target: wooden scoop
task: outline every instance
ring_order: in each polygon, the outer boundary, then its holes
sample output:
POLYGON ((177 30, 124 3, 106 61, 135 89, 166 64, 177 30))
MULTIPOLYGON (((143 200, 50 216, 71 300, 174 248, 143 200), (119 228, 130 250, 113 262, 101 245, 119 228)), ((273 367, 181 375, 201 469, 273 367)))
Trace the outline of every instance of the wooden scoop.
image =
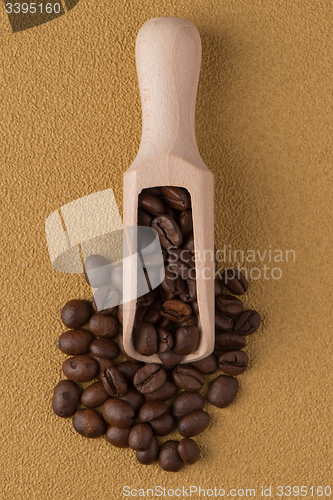
MULTIPOLYGON (((161 186, 174 186, 187 188, 191 196, 194 238, 196 257, 196 281, 199 318, 200 343, 195 352, 184 357, 184 363, 201 359, 209 355, 214 349, 214 225, 214 182, 213 175, 204 163, 197 148, 195 134, 195 106, 201 59, 201 42, 199 33, 193 24, 186 19, 168 17, 151 19, 143 25, 138 34, 136 42, 136 60, 142 105, 142 138, 138 153, 133 163, 124 175, 123 196, 123 226, 137 226, 138 196, 143 188, 161 186)), ((141 361, 158 363, 162 362, 157 355, 143 356, 136 351, 132 336, 132 331, 136 308, 136 301, 132 299, 137 283, 137 268, 135 260, 123 259, 123 337, 124 347, 129 356, 141 361)))

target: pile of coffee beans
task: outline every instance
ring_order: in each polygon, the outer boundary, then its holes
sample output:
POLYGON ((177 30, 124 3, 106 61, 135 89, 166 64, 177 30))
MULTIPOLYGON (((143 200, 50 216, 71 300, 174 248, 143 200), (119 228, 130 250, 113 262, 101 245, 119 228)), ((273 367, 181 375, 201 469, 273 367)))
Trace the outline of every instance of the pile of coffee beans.
MULTIPOLYGON (((205 359, 188 364, 179 364, 182 355, 167 348, 169 333, 164 334, 158 333, 159 345, 167 346, 161 364, 139 362, 128 357, 123 347, 121 330, 122 318, 122 306, 112 307, 99 313, 94 310, 94 303, 84 300, 72 300, 66 303, 61 312, 62 321, 69 330, 62 333, 59 339, 59 349, 70 357, 63 362, 63 372, 67 379, 59 382, 54 389, 52 405, 55 414, 64 418, 72 417, 74 429, 83 436, 93 438, 105 435, 106 440, 115 447, 122 448, 130 447, 135 451, 137 460, 145 465, 158 461, 163 470, 177 472, 186 464, 191 465, 199 459, 200 451, 193 437, 204 431, 211 421, 202 393, 208 375, 209 388, 207 395, 208 403, 222 409, 233 402, 237 394, 239 383, 237 378, 248 366, 248 357, 242 349, 246 344, 246 336, 255 332, 260 327, 260 315, 252 310, 243 311, 243 304, 235 295, 245 294, 248 286, 244 277, 233 268, 223 271, 222 279, 215 279, 215 351, 205 359), (160 444, 158 438, 164 437, 177 428, 182 440, 167 440, 160 444), (220 372, 217 377, 211 380, 216 371, 220 372), (86 382, 93 382, 85 388, 86 382)), ((177 344, 192 342, 191 333, 180 339, 176 337, 177 344)), ((149 317, 160 314, 158 308, 152 306, 148 307, 149 317)), ((150 328, 153 322, 146 321, 143 329, 150 328)))

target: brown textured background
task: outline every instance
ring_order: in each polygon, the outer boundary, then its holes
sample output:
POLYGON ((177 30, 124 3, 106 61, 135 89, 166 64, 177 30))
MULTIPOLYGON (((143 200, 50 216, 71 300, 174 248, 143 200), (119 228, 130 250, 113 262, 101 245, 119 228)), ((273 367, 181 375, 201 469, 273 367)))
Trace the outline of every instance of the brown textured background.
POLYGON ((332 310, 330 295, 332 288, 332 101, 332 8, 328 2, 297 0, 290 2, 269 0, 140 2, 81 0, 71 12, 47 24, 13 35, 3 6, 0 10, 1 62, 0 68, 1 190, 1 360, 0 423, 1 431, 0 499, 92 500, 97 498, 120 499, 122 486, 146 487, 158 484, 170 487, 189 485, 259 488, 263 485, 328 485, 331 479, 332 449, 332 310), (240 392, 235 403, 223 410, 211 407, 212 425, 197 439, 202 451, 202 460, 175 475, 163 471, 156 465, 145 468, 137 463, 131 451, 111 448, 104 439, 88 440, 75 433, 70 421, 53 416, 50 404, 54 385, 62 378, 61 365, 66 356, 57 350, 57 338, 63 330, 59 313, 67 299, 89 297, 89 291, 81 275, 65 275, 52 271, 43 230, 46 217, 60 206, 82 196, 110 187, 114 189, 118 204, 122 205, 122 174, 135 158, 141 134, 141 112, 134 57, 135 36, 143 23, 150 18, 169 15, 190 18, 202 36, 203 56, 196 115, 197 140, 203 159, 215 174, 215 221, 217 247, 227 243, 238 249, 295 249, 297 262, 282 263, 283 279, 251 281, 245 304, 261 311, 264 326, 247 342, 252 365, 240 378, 240 392))

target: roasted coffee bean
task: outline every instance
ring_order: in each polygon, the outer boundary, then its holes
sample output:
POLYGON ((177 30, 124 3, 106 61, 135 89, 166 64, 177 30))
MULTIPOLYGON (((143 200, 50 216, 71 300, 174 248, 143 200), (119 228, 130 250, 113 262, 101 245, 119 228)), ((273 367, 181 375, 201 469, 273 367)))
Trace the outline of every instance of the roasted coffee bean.
POLYGON ((205 430, 208 426, 210 422, 210 417, 208 413, 202 410, 197 410, 185 416, 180 420, 179 425, 179 432, 182 436, 187 437, 191 437, 199 434, 205 430))
POLYGON ((123 325, 123 304, 120 304, 117 309, 117 317, 120 324, 123 325))
POLYGON ((192 314, 188 320, 180 322, 176 322, 174 323, 174 327, 177 329, 181 327, 190 326, 197 326, 198 324, 198 316, 194 314, 192 314))
POLYGON ((225 350, 242 349, 247 344, 245 339, 242 335, 233 332, 229 333, 225 332, 215 332, 215 350, 225 350))
POLYGON ((118 357, 120 353, 119 348, 115 342, 109 338, 98 338, 93 341, 90 346, 90 350, 93 355, 100 358, 109 359, 114 359, 118 357))
POLYGON ((96 254, 92 254, 85 259, 84 266, 84 272, 85 278, 87 282, 91 287, 96 288, 105 285, 111 285, 110 275, 111 269, 110 261, 104 257, 100 255, 96 254))
POLYGON ((178 447, 178 451, 181 458, 184 462, 185 464, 190 465, 194 464, 199 458, 200 454, 200 450, 196 442, 193 440, 189 438, 183 438, 179 443, 178 447))
POLYGON ((233 377, 226 375, 220 375, 211 382, 208 392, 207 397, 208 401, 213 405, 219 408, 223 408, 229 406, 233 402, 236 397, 238 391, 239 383, 237 379, 233 377))
POLYGON ((220 314, 215 311, 215 329, 222 332, 231 332, 233 328, 234 322, 233 318, 220 314))
POLYGON ((149 424, 152 428, 155 435, 158 436, 163 436, 167 435, 172 432, 176 424, 176 422, 173 416, 168 412, 167 412, 160 417, 149 422, 149 424))
POLYGON ((174 353, 172 349, 168 351, 163 353, 158 353, 159 358, 165 366, 171 368, 176 366, 181 363, 182 359, 183 361, 184 356, 174 353))
POLYGON ((112 286, 105 285, 98 288, 95 292, 93 297, 93 301, 92 305, 95 312, 105 315, 111 314, 119 303, 121 296, 120 291, 112 286))
POLYGON ((125 395, 118 398, 130 404, 130 405, 134 410, 137 415, 138 412, 145 402, 143 395, 136 390, 135 388, 131 387, 127 390, 127 391, 125 395))
POLYGON ((99 370, 99 366, 97 361, 91 357, 86 355, 74 356, 76 357, 67 358, 64 362, 62 366, 63 373, 67 378, 76 382, 89 382, 97 376, 99 370))
POLYGON ((110 396, 115 397, 122 396, 126 394, 128 387, 126 381, 120 372, 116 367, 112 367, 105 370, 102 374, 102 382, 105 390, 110 396))
POLYGON ((238 299, 232 296, 228 295, 218 295, 215 300, 215 307, 218 312, 225 316, 236 317, 242 313, 243 309, 243 303, 238 299))
POLYGON ((114 446, 120 448, 126 448, 129 446, 128 443, 128 439, 131 428, 131 427, 122 428, 110 425, 107 427, 106 434, 106 440, 114 446))
POLYGON ((139 392, 146 394, 154 391, 158 389, 165 382, 166 378, 166 372, 161 368, 159 364, 151 363, 153 364, 148 364, 141 368, 137 371, 134 377, 134 385, 139 392))
POLYGON ((146 226, 150 227, 152 219, 152 216, 150 215, 145 211, 141 209, 139 209, 138 212, 138 226, 146 226))
POLYGON ((167 379, 166 380, 162 386, 156 390, 150 393, 144 395, 147 401, 152 401, 157 399, 159 400, 166 401, 172 398, 177 393, 179 389, 171 380, 167 379))
POLYGON ((72 329, 79 329, 83 326, 88 323, 93 311, 90 303, 86 300, 72 300, 66 303, 61 312, 61 319, 65 326, 72 329))
POLYGON ((128 427, 132 425, 135 417, 135 412, 131 405, 124 400, 114 398, 110 398, 103 404, 102 411, 103 418, 111 425, 122 428, 128 427))
POLYGON ((234 331, 244 336, 254 333, 258 329, 260 325, 261 321, 260 315, 256 311, 250 310, 245 310, 236 320, 234 326, 234 331))
POLYGON ((143 422, 148 422, 151 420, 157 419, 158 418, 168 411, 168 407, 167 406, 163 401, 159 400, 154 400, 156 401, 150 401, 145 403, 141 408, 139 414, 139 419, 143 422))
POLYGON ((191 305, 193 313, 197 315, 198 314, 199 314, 198 304, 197 299, 196 299, 192 301, 190 305, 191 305))
POLYGON ((232 293, 236 295, 243 295, 247 291, 248 287, 248 283, 247 281, 240 271, 234 268, 228 268, 230 269, 225 269, 222 275, 221 279, 224 286, 232 293))
POLYGON ((123 266, 122 262, 117 264, 116 264, 112 267, 111 272, 111 282, 113 286, 114 287, 121 292, 123 291, 123 266))
POLYGON ((98 362, 99 367, 99 371, 96 377, 97 378, 100 380, 102 380, 102 375, 104 371, 105 370, 109 368, 114 367, 114 363, 113 360, 109 359, 101 358, 95 356, 91 356, 98 362))
POLYGON ((83 329, 79 329, 77 330, 70 330, 62 333, 59 338, 59 349, 63 352, 69 355, 78 355, 85 354, 89 351, 89 347, 93 340, 93 336, 90 331, 83 329))
POLYGON ((95 408, 103 404, 106 400, 110 398, 110 396, 105 390, 101 381, 99 381, 94 383, 89 386, 82 392, 80 400, 82 404, 88 408, 95 408))
POLYGON ((133 338, 135 347, 139 354, 145 356, 149 356, 155 354, 158 350, 158 336, 154 326, 147 322, 141 322, 136 324, 134 328, 133 338))
POLYGON ((175 209, 170 206, 171 205, 165 204, 165 212, 163 212, 172 218, 172 219, 177 220, 179 212, 175 209))
POLYGON ((182 249, 187 250, 192 253, 194 252, 194 238, 193 234, 189 234, 184 240, 182 247, 182 249))
POLYGON ((150 194, 159 197, 161 196, 161 192, 159 187, 149 187, 151 188, 146 188, 141 191, 144 194, 150 194))
POLYGON ((174 440, 168 440, 161 445, 159 455, 159 465, 163 470, 173 472, 177 472, 183 467, 184 463, 181 458, 178 451, 178 446, 179 442, 174 440))
POLYGON ((157 331, 158 341, 158 354, 162 354, 167 352, 172 348, 173 344, 173 340, 172 333, 169 331, 162 328, 157 328, 156 331, 157 331))
POLYGON ((177 299, 179 298, 177 294, 173 293, 167 292, 161 287, 159 289, 160 295, 162 299, 163 302, 165 302, 169 300, 177 299))
POLYGON ((157 197, 151 194, 147 193, 140 193, 138 199, 138 204, 139 208, 144 210, 149 213, 155 215, 155 216, 159 214, 164 214, 165 210, 164 205, 161 200, 157 197))
POLYGON ((73 426, 76 431, 80 434, 85 437, 92 438, 97 438, 101 436, 105 433, 107 427, 105 422, 100 413, 92 409, 80 409, 73 415, 73 426))
POLYGON ((223 294, 223 287, 221 281, 219 279, 215 279, 214 282, 214 291, 215 297, 223 294))
POLYGON ((161 286, 166 292, 178 295, 184 292, 185 290, 186 282, 183 280, 175 273, 171 271, 170 271, 167 266, 164 271, 165 271, 165 275, 163 281, 161 282, 161 286))
POLYGON ((205 358, 195 362, 191 363, 192 364, 190 365, 199 370, 206 375, 209 375, 215 372, 217 368, 218 364, 217 358, 215 354, 211 353, 210 355, 205 358))
POLYGON ((154 218, 150 226, 157 231, 161 245, 163 248, 167 249, 171 247, 181 247, 183 240, 183 236, 181 231, 178 225, 174 219, 165 214, 161 214, 154 218))
POLYGON ((175 337, 174 341, 173 350, 176 354, 183 355, 188 355, 195 351, 198 345, 199 341, 199 336, 200 338, 199 332, 196 326, 185 326, 177 329, 175 333, 175 337))
POLYGON ((139 423, 134 425, 130 431, 129 435, 128 440, 129 447, 136 451, 145 451, 150 448, 153 436, 153 431, 149 424, 143 423, 139 423))
POLYGON ((158 310, 154 305, 156 301, 156 299, 154 303, 152 306, 140 307, 137 308, 135 319, 136 319, 136 322, 147 322, 153 325, 154 325, 158 322, 161 317, 159 308, 158 310))
POLYGON ((117 340, 118 344, 118 346, 122 355, 128 359, 126 360, 136 361, 135 359, 128 355, 126 351, 125 350, 123 342, 123 335, 124 334, 120 333, 117 340))
POLYGON ((172 376, 173 380, 176 385, 184 390, 193 392, 198 391, 202 388, 205 382, 205 378, 203 374, 198 370, 190 366, 186 365, 180 365, 173 369, 172 376))
POLYGON ((137 451, 136 453, 136 457, 139 462, 144 465, 149 465, 156 461, 158 459, 159 451, 160 447, 157 438, 153 436, 151 444, 147 451, 137 451))
POLYGON ((203 396, 198 392, 192 392, 184 391, 177 395, 172 404, 170 408, 171 413, 179 420, 180 420, 185 416, 198 410, 202 410, 205 402, 203 396))
POLYGON ((77 408, 78 404, 80 400, 80 394, 81 392, 79 386, 74 382, 70 380, 62 380, 55 386, 53 396, 52 403, 52 407, 55 414, 60 417, 66 418, 72 416, 75 412, 77 408))
POLYGON ((185 280, 190 279, 194 280, 196 277, 195 264, 194 255, 186 249, 174 248, 168 248, 169 255, 168 262, 168 269, 176 274, 185 280))
POLYGON ((116 317, 112 315, 103 315, 97 313, 92 316, 89 322, 89 327, 90 331, 96 335, 96 336, 109 338, 113 337, 117 335, 119 331, 119 323, 116 317))
POLYGON ((132 361, 128 360, 118 364, 117 367, 125 379, 127 383, 133 385, 133 380, 134 376, 138 369, 145 365, 142 364, 144 363, 134 360, 132 361))
POLYGON ((192 313, 192 309, 190 305, 185 303, 180 300, 174 299, 164 302, 162 305, 161 315, 174 322, 179 322, 181 323, 189 319, 192 313))
POLYGON ((186 288, 184 292, 179 294, 180 299, 185 302, 193 302, 196 298, 196 281, 192 279, 187 279, 186 282, 186 288))
POLYGON ((218 361, 220 369, 227 375, 236 376, 244 372, 248 365, 248 357, 246 353, 240 350, 231 350, 227 351, 220 355, 218 361))
POLYGON ((160 187, 162 196, 164 202, 169 205, 173 208, 181 211, 186 210, 189 206, 190 202, 190 198, 186 190, 179 187, 160 187))
POLYGON ((151 306, 153 303, 155 301, 158 290, 156 289, 149 291, 148 293, 137 298, 137 302, 138 306, 143 307, 151 306))
POLYGON ((184 210, 186 211, 182 211, 179 215, 178 223, 181 230, 183 234, 183 236, 186 236, 192 233, 193 229, 192 211, 190 210, 184 210))
POLYGON ((174 323, 169 320, 169 319, 162 316, 159 321, 155 324, 155 328, 160 328, 167 329, 174 323))

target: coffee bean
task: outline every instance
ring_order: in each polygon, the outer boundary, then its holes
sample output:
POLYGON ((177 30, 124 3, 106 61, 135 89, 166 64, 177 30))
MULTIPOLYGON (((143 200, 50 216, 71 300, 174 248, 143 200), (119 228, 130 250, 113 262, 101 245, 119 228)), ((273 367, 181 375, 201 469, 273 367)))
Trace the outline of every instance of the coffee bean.
POLYGON ((133 380, 134 376, 138 369, 144 366, 145 365, 141 362, 134 360, 132 361, 128 360, 118 364, 117 367, 125 379, 127 383, 133 385, 133 380))
POLYGON ((89 382, 97 376, 99 370, 99 366, 96 360, 86 355, 81 355, 66 359, 62 365, 62 369, 64 374, 67 378, 76 382, 89 382))
POLYGON ((210 417, 208 413, 202 410, 197 410, 185 416, 180 420, 179 425, 179 432, 182 436, 187 437, 191 437, 199 434, 205 430, 208 426, 210 422, 210 417))
POLYGON ((174 300, 169 300, 163 303, 162 306, 161 315, 174 322, 179 322, 181 323, 189 319, 192 313, 192 309, 190 305, 183 302, 181 300, 173 299, 174 300))
POLYGON ((188 320, 180 322, 176 322, 175 321, 174 326, 176 329, 181 327, 190 326, 197 326, 198 324, 198 317, 196 314, 192 314, 188 320))
POLYGON ((243 295, 247 291, 248 287, 248 283, 247 281, 240 271, 234 268, 229 268, 224 271, 222 275, 222 279, 221 280, 224 286, 232 293, 236 295, 243 295))
POLYGON ((172 333, 169 331, 165 329, 161 328, 157 328, 156 331, 157 331, 158 341, 158 354, 162 354, 168 352, 172 348, 173 344, 173 340, 172 333))
POLYGON ((151 401, 158 399, 159 400, 166 401, 172 398, 177 393, 179 389, 173 382, 168 379, 166 379, 166 380, 162 386, 156 390, 150 393, 146 394, 145 395, 146 400, 151 401))
POLYGON ((147 451, 137 451, 136 453, 136 457, 139 462, 144 465, 149 465, 156 461, 158 459, 159 451, 160 447, 157 438, 153 436, 151 444, 147 451))
POLYGON ((134 328, 133 338, 135 347, 139 354, 146 356, 154 355, 158 350, 158 338, 157 333, 153 325, 147 322, 141 322, 136 324, 134 328))
POLYGON ((119 348, 116 343, 112 340, 108 338, 98 338, 93 341, 90 346, 90 350, 93 355, 100 358, 109 359, 114 359, 118 357, 120 353, 119 348))
POLYGON ((104 257, 100 255, 96 254, 92 254, 85 259, 84 266, 84 272, 85 278, 87 282, 91 287, 96 288, 105 285, 110 285, 110 276, 111 268, 110 261, 104 257))
POLYGON ((155 300, 158 291, 155 289, 148 292, 148 293, 137 298, 137 303, 140 307, 144 307, 151 306, 155 300))
POLYGON ((261 321, 260 315, 255 311, 251 310, 247 310, 242 313, 236 320, 234 326, 234 331, 244 336, 249 335, 255 332, 259 328, 261 321))
POLYGON ((160 187, 163 201, 169 205, 173 208, 181 211, 186 210, 189 206, 190 202, 190 198, 188 194, 184 189, 177 187, 160 187))
POLYGON ((178 295, 174 293, 170 293, 165 291, 161 286, 159 289, 160 295, 162 299, 163 302, 165 302, 169 300, 178 299, 178 295))
POLYGON ((206 375, 209 375, 215 372, 217 368, 218 364, 217 358, 215 354, 211 353, 210 355, 205 358, 195 362, 191 363, 192 364, 190 365, 199 370, 206 375))
POLYGON ((98 362, 99 367, 99 371, 96 377, 97 378, 100 380, 102 380, 102 375, 105 370, 109 368, 114 367, 114 363, 113 360, 109 359, 101 358, 95 356, 91 356, 98 362))
POLYGON ((151 188, 146 188, 141 191, 144 194, 150 194, 159 197, 161 196, 161 192, 159 187, 149 187, 151 188))
POLYGON ((112 315, 94 314, 91 318, 89 322, 89 328, 91 332, 100 337, 105 337, 109 338, 113 337, 117 335, 119 331, 119 323, 116 317, 112 315))
POLYGON ((182 249, 187 250, 192 253, 194 252, 194 238, 193 234, 189 234, 184 240, 182 247, 182 249))
POLYGON ((154 305, 156 301, 155 299, 155 302, 151 305, 153 306, 139 307, 137 309, 135 318, 136 322, 147 322, 153 325, 154 325, 158 322, 161 317, 159 308, 158 310, 154 305))
POLYGON ((178 225, 174 219, 165 214, 161 214, 154 218, 150 226, 157 231, 161 245, 163 248, 167 249, 171 247, 181 247, 183 240, 183 236, 181 231, 178 225))
POLYGON ((195 300, 191 302, 191 306, 194 314, 199 314, 198 303, 196 298, 195 300))
POLYGON ((155 435, 158 436, 163 436, 167 435, 172 432, 176 424, 176 422, 173 416, 168 412, 167 412, 158 418, 150 421, 149 424, 152 428, 155 435))
POLYGON ((86 324, 87 324, 92 314, 92 308, 90 303, 86 300, 78 300, 72 300, 66 303, 61 312, 61 319, 65 326, 72 329, 79 329, 86 324))
POLYGON ((112 367, 105 370, 102 374, 102 380, 103 386, 107 393, 111 396, 116 397, 125 395, 128 389, 126 381, 120 372, 116 367, 112 367))
POLYGON ((135 412, 133 408, 127 402, 120 399, 110 398, 103 405, 102 410, 102 414, 105 420, 111 425, 122 428, 128 427, 132 425, 135 417, 135 412))
POLYGON ((139 208, 144 210, 149 213, 155 215, 155 216, 159 214, 164 214, 165 210, 163 203, 161 202, 159 198, 151 194, 147 193, 140 193, 138 199, 138 204, 139 208))
POLYGON ((146 394, 154 391, 158 389, 165 382, 166 378, 166 373, 158 364, 152 363, 153 364, 148 364, 137 371, 134 377, 134 385, 139 392, 146 394))
POLYGON ((151 215, 150 215, 145 211, 141 209, 139 209, 138 212, 138 226, 148 226, 150 227, 152 219, 151 215))
POLYGON ((247 344, 245 339, 242 335, 233 332, 229 333, 225 332, 215 332, 215 350, 225 350, 242 349, 247 344))
POLYGON ((173 347, 173 351, 177 354, 182 355, 188 355, 195 351, 198 345, 199 341, 199 336, 200 338, 199 332, 196 326, 184 326, 186 327, 181 327, 176 330, 175 334, 175 338, 173 347))
POLYGON ((193 302, 196 298, 196 281, 192 279, 187 279, 185 283, 186 283, 185 291, 184 292, 179 294, 180 299, 185 302, 190 303, 188 302, 193 302))
POLYGON ((232 296, 228 295, 218 295, 215 300, 215 307, 218 312, 225 316, 236 317, 242 313, 243 309, 243 303, 238 299, 232 296))
POLYGON ((77 408, 80 398, 80 394, 81 392, 79 386, 74 382, 70 380, 62 380, 55 386, 53 396, 52 403, 52 407, 55 414, 60 417, 66 418, 72 416, 75 412, 77 408))
POLYGON ((94 337, 88 330, 82 329, 78 329, 76 330, 70 330, 62 333, 59 338, 59 349, 63 352, 69 355, 79 355, 87 353, 89 351, 89 347, 92 342, 94 337))
POLYGON ((168 318, 162 317, 161 317, 159 321, 156 323, 155 328, 162 328, 167 329, 174 323, 172 322, 168 318))
POLYGON ((151 420, 157 419, 158 418, 168 411, 168 407, 167 406, 164 402, 159 400, 154 400, 156 401, 150 401, 145 403, 141 408, 139 414, 139 419, 143 422, 148 422, 151 420))
POLYGON ((168 262, 168 268, 170 271, 175 273, 183 279, 185 280, 189 279, 194 280, 196 277, 195 264, 194 255, 186 249, 174 248, 168 248, 169 255, 168 262))
POLYGON ((221 281, 219 279, 215 279, 214 282, 214 291, 215 297, 223 294, 223 287, 221 281))
POLYGON ((123 266, 122 262, 114 265, 111 270, 111 282, 113 286, 114 287, 122 293, 123 289, 123 266))
POLYGON ((80 434, 85 437, 92 438, 97 438, 101 436, 105 433, 106 429, 106 424, 100 413, 95 410, 91 409, 80 409, 73 415, 73 426, 76 431, 80 434))
POLYGON ((239 383, 237 379, 233 377, 225 375, 220 375, 211 382, 208 392, 207 397, 208 401, 213 405, 219 408, 223 408, 229 406, 233 402, 236 397, 238 391, 239 383))
POLYGON ((128 439, 131 428, 131 427, 122 428, 110 425, 107 427, 106 434, 106 440, 114 446, 120 448, 126 448, 129 446, 128 443, 128 439))
POLYGON ((85 406, 89 408, 95 408, 103 404, 106 400, 110 398, 110 396, 105 390, 101 381, 99 381, 94 383, 89 386, 82 392, 80 402, 85 406))
POLYGON ((170 206, 171 205, 165 204, 165 212, 163 212, 172 218, 172 219, 176 220, 178 218, 178 214, 179 212, 175 209, 170 206))
POLYGON ((203 387, 205 380, 204 375, 198 370, 190 366, 186 365, 180 365, 173 369, 172 376, 173 380, 176 385, 184 390, 193 392, 198 391, 203 387))
POLYGON ((219 366, 220 368, 225 374, 233 376, 239 375, 245 371, 248 365, 248 357, 246 353, 240 350, 231 350, 225 352, 221 354, 218 360, 219 366))
POLYGON ((128 441, 129 447, 136 451, 145 451, 149 449, 153 438, 153 433, 152 429, 149 424, 145 423, 139 423, 134 425, 130 431, 128 441))
POLYGON ((178 451, 178 446, 179 442, 172 440, 168 440, 161 445, 159 455, 159 464, 162 469, 166 471, 175 472, 179 471, 183 467, 184 463, 181 458, 178 451))
POLYGON ((231 332, 233 328, 234 323, 233 319, 227 316, 220 314, 215 311, 215 329, 222 332, 231 332))
POLYGON ((184 356, 174 353, 172 349, 170 349, 170 350, 164 353, 158 353, 159 358, 165 366, 171 368, 176 366, 181 363, 182 359, 183 361, 184 356))
POLYGON ((113 312, 120 301, 121 294, 119 290, 111 286, 104 285, 98 288, 94 293, 92 305, 95 312, 99 313, 103 315, 108 315, 113 312))
POLYGON ((193 440, 189 438, 183 438, 179 443, 178 447, 178 451, 181 458, 184 462, 185 464, 190 465, 194 464, 199 458, 200 454, 200 450, 196 442, 193 440))
POLYGON ((127 391, 125 395, 118 397, 118 399, 122 400, 128 403, 134 410, 136 414, 138 413, 140 409, 143 405, 145 401, 143 395, 136 390, 135 388, 131 387, 127 390, 127 391))
POLYGON ((192 233, 193 229, 192 211, 190 210, 184 210, 186 211, 182 211, 179 215, 178 223, 184 237, 192 233))
POLYGON ((169 270, 167 266, 164 271, 165 271, 165 275, 163 281, 161 282, 161 286, 166 292, 178 295, 184 292, 186 283, 176 273, 170 270, 169 270))
POLYGON ((202 395, 198 392, 192 392, 184 391, 177 395, 172 404, 170 408, 171 413, 179 420, 180 420, 185 416, 193 412, 198 410, 202 410, 204 405, 204 399, 202 395))

